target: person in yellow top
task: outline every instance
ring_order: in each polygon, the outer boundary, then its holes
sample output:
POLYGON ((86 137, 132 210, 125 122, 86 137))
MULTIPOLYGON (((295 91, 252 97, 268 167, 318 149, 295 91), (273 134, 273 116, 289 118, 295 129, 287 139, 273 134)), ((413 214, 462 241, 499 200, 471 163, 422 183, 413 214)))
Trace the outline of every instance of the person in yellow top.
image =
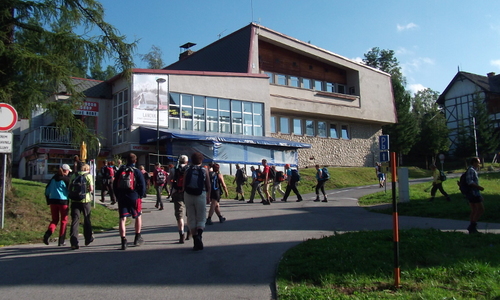
POLYGON ((431 193, 431 197, 430 202, 434 201, 435 195, 437 190, 439 190, 444 197, 445 195, 445 197, 447 201, 451 201, 451 199, 448 194, 444 191, 442 184, 442 182, 440 179, 440 172, 438 168, 437 168, 435 164, 431 165, 431 169, 433 172, 433 179, 431 193))
POLYGON ((72 220, 71 225, 70 243, 73 250, 79 249, 78 235, 79 231, 80 215, 83 213, 84 222, 83 227, 85 241, 85 245, 87 246, 94 241, 91 222, 91 208, 92 194, 94 190, 92 176, 89 172, 91 167, 87 164, 80 162, 78 165, 78 172, 71 176, 69 192, 68 196, 71 200, 71 216, 72 220))

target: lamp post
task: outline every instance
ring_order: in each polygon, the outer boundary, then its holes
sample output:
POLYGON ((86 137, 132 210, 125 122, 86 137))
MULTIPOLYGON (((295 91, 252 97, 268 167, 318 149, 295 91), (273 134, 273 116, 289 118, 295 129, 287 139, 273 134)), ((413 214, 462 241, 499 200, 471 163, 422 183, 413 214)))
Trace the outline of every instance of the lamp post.
POLYGON ((166 79, 162 78, 158 78, 156 79, 157 85, 157 146, 156 144, 157 152, 157 162, 160 162, 160 154, 159 141, 160 137, 159 130, 159 115, 160 97, 159 93, 160 89, 160 83, 162 83, 166 82, 166 79))

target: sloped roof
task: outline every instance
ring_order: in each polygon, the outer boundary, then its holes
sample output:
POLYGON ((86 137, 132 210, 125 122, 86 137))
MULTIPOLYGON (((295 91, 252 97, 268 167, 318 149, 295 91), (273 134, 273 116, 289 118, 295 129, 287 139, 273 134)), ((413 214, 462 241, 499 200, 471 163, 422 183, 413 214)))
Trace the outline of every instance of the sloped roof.
MULTIPOLYGON (((103 98, 112 99, 112 93, 110 85, 107 82, 98 80, 73 77, 72 76, 71 80, 75 87, 76 91, 83 92, 86 97, 93 98, 103 98)), ((64 85, 60 85, 58 93, 67 93, 66 89, 64 85)))
POLYGON ((471 73, 467 72, 459 71, 451 81, 443 92, 440 96, 437 101, 438 104, 443 104, 445 100, 445 96, 454 84, 458 81, 462 81, 467 80, 471 82, 480 88, 484 92, 500 92, 500 75, 497 75, 490 78, 486 76, 471 73))

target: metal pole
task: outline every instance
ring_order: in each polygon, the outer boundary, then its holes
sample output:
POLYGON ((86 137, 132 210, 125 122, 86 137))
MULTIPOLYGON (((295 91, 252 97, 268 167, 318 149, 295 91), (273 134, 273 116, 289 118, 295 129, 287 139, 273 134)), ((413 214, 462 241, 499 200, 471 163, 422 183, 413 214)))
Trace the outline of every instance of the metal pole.
POLYGON ((157 146, 156 144, 157 150, 157 162, 159 162, 159 152, 160 154, 159 145, 159 109, 159 105, 160 101, 159 94, 159 86, 160 82, 157 78, 157 146))
POLYGON ((476 126, 475 117, 471 118, 473 119, 473 129, 474 133, 475 149, 475 156, 478 157, 478 147, 477 143, 476 126))
POLYGON ((391 172, 392 189, 393 211, 393 238, 394 260, 394 285, 397 289, 400 285, 400 277, 399 254, 399 231, 398 212, 396 194, 396 184, 397 180, 396 163, 396 152, 390 152, 391 158, 390 157, 391 172))
POLYGON ((6 165, 7 167, 7 155, 5 152, 4 157, 3 175, 2 186, 2 209, 1 228, 4 229, 4 225, 5 209, 5 188, 6 184, 5 184, 7 176, 6 172, 7 170, 6 165))

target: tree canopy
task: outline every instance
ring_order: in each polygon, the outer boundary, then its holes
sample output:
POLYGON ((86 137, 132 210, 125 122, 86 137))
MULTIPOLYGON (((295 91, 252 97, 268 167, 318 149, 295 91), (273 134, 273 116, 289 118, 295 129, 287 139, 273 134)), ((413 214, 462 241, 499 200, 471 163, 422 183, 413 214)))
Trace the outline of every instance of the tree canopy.
POLYGON ((113 60, 116 68, 127 73, 133 66, 132 55, 137 43, 127 43, 122 35, 111 24, 104 22, 104 10, 99 2, 92 0, 42 0, 36 1, 14 0, 2 0, 0 4, 0 101, 12 104, 22 118, 29 118, 33 110, 41 107, 46 109, 54 116, 58 127, 75 129, 74 137, 83 140, 88 139, 90 134, 83 123, 73 117, 72 112, 83 100, 83 95, 77 91, 71 80, 72 75, 86 77, 81 73, 89 66, 100 65, 103 60, 113 60), (57 93, 62 88, 72 97, 64 103, 52 103, 49 96, 57 93))

